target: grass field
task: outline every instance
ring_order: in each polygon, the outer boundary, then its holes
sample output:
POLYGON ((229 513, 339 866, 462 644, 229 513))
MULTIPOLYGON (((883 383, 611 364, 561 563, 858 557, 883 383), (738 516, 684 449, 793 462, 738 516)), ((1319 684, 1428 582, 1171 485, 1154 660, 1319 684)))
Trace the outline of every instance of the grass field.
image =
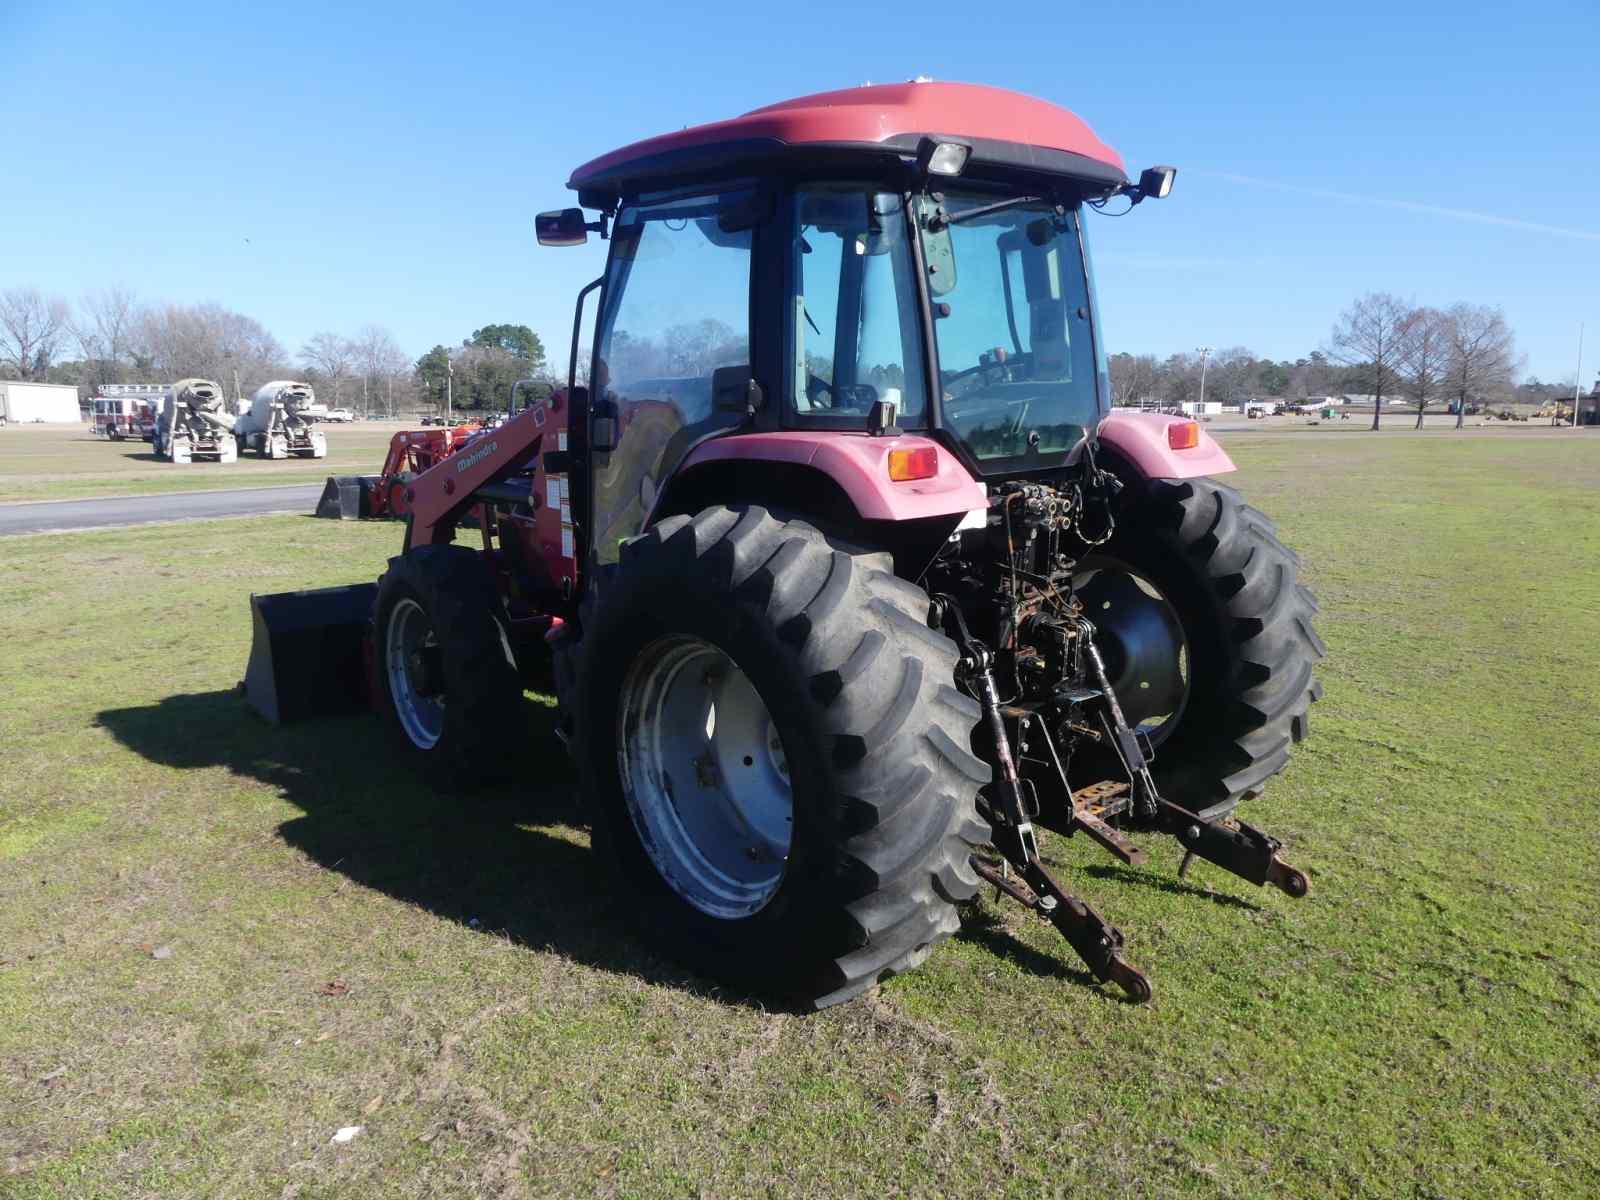
POLYGON ((397 542, 393 528, 285 517, 229 524, 225 542, 206 524, 14 539, 0 545, 0 697, 0 1196, 41 1197, 550 1195, 1068 1195, 1514 1197, 1600 1195, 1600 825, 1600 440, 1267 436, 1235 441, 1241 485, 1301 551, 1330 649, 1312 737, 1248 817, 1287 840, 1286 856, 1312 873, 1314 894, 1298 904, 1200 866, 1180 884, 1171 847, 1151 842, 1152 867, 1127 871, 1080 841, 1046 844, 1069 881, 1130 935, 1129 957, 1152 975, 1156 1002, 1135 1008, 1086 977, 1050 928, 985 898, 924 968, 862 1001, 809 1018, 767 1011, 685 974, 634 939, 591 868, 582 813, 548 738, 529 739, 527 785, 468 802, 426 793, 368 717, 272 732, 233 693, 249 647, 246 594, 374 577, 397 542))
POLYGON ((320 482, 329 474, 376 473, 381 468, 392 433, 410 427, 397 422, 363 422, 350 425, 326 425, 329 454, 323 460, 301 459, 270 461, 248 452, 232 464, 198 462, 178 467, 157 457, 148 443, 137 441, 110 442, 93 436, 88 427, 14 425, 0 432, 0 503, 33 500, 75 499, 203 489, 265 487, 280 484, 320 482))

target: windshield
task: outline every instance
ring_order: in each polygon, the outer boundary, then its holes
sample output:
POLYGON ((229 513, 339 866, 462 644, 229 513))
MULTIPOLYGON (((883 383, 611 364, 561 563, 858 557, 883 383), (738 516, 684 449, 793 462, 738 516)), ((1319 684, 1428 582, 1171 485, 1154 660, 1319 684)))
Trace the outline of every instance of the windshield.
POLYGON ((997 204, 1003 195, 974 191, 945 193, 942 207, 953 222, 930 222, 940 205, 929 197, 921 197, 919 217, 938 341, 943 423, 988 470, 1054 466, 1077 445, 1097 416, 1091 312, 1076 214, 1039 199, 960 220, 963 212, 997 204))

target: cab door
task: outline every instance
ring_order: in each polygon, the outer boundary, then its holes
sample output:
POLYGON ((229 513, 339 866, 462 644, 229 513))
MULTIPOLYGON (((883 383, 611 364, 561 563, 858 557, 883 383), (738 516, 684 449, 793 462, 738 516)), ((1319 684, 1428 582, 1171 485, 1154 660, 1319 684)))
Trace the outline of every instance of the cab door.
POLYGON ((758 227, 763 223, 763 199, 757 187, 645 196, 621 206, 613 227, 590 380, 590 476, 588 537, 591 561, 601 566, 618 562, 619 542, 641 532, 662 487, 690 448, 705 438, 745 423, 744 382, 752 378, 752 271, 758 227))

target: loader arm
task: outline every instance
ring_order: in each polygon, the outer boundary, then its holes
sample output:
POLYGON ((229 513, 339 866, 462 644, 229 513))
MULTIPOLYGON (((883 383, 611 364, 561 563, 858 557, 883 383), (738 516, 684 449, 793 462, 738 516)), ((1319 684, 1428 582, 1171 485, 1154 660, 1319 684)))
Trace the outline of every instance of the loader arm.
POLYGON ((451 543, 457 522, 477 500, 474 493, 528 466, 540 451, 548 424, 548 403, 543 400, 534 400, 519 414, 501 426, 478 435, 456 452, 414 478, 407 492, 411 513, 405 547, 451 543))

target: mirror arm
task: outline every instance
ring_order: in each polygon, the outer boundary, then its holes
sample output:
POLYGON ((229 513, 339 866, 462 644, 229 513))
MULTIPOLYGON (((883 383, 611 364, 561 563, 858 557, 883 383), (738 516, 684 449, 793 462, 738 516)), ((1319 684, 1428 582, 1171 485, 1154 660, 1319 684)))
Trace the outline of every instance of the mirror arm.
POLYGON ((587 296, 604 282, 604 275, 597 278, 581 289, 576 300, 569 361, 568 388, 569 392, 576 388, 576 371, 583 313, 587 296))

